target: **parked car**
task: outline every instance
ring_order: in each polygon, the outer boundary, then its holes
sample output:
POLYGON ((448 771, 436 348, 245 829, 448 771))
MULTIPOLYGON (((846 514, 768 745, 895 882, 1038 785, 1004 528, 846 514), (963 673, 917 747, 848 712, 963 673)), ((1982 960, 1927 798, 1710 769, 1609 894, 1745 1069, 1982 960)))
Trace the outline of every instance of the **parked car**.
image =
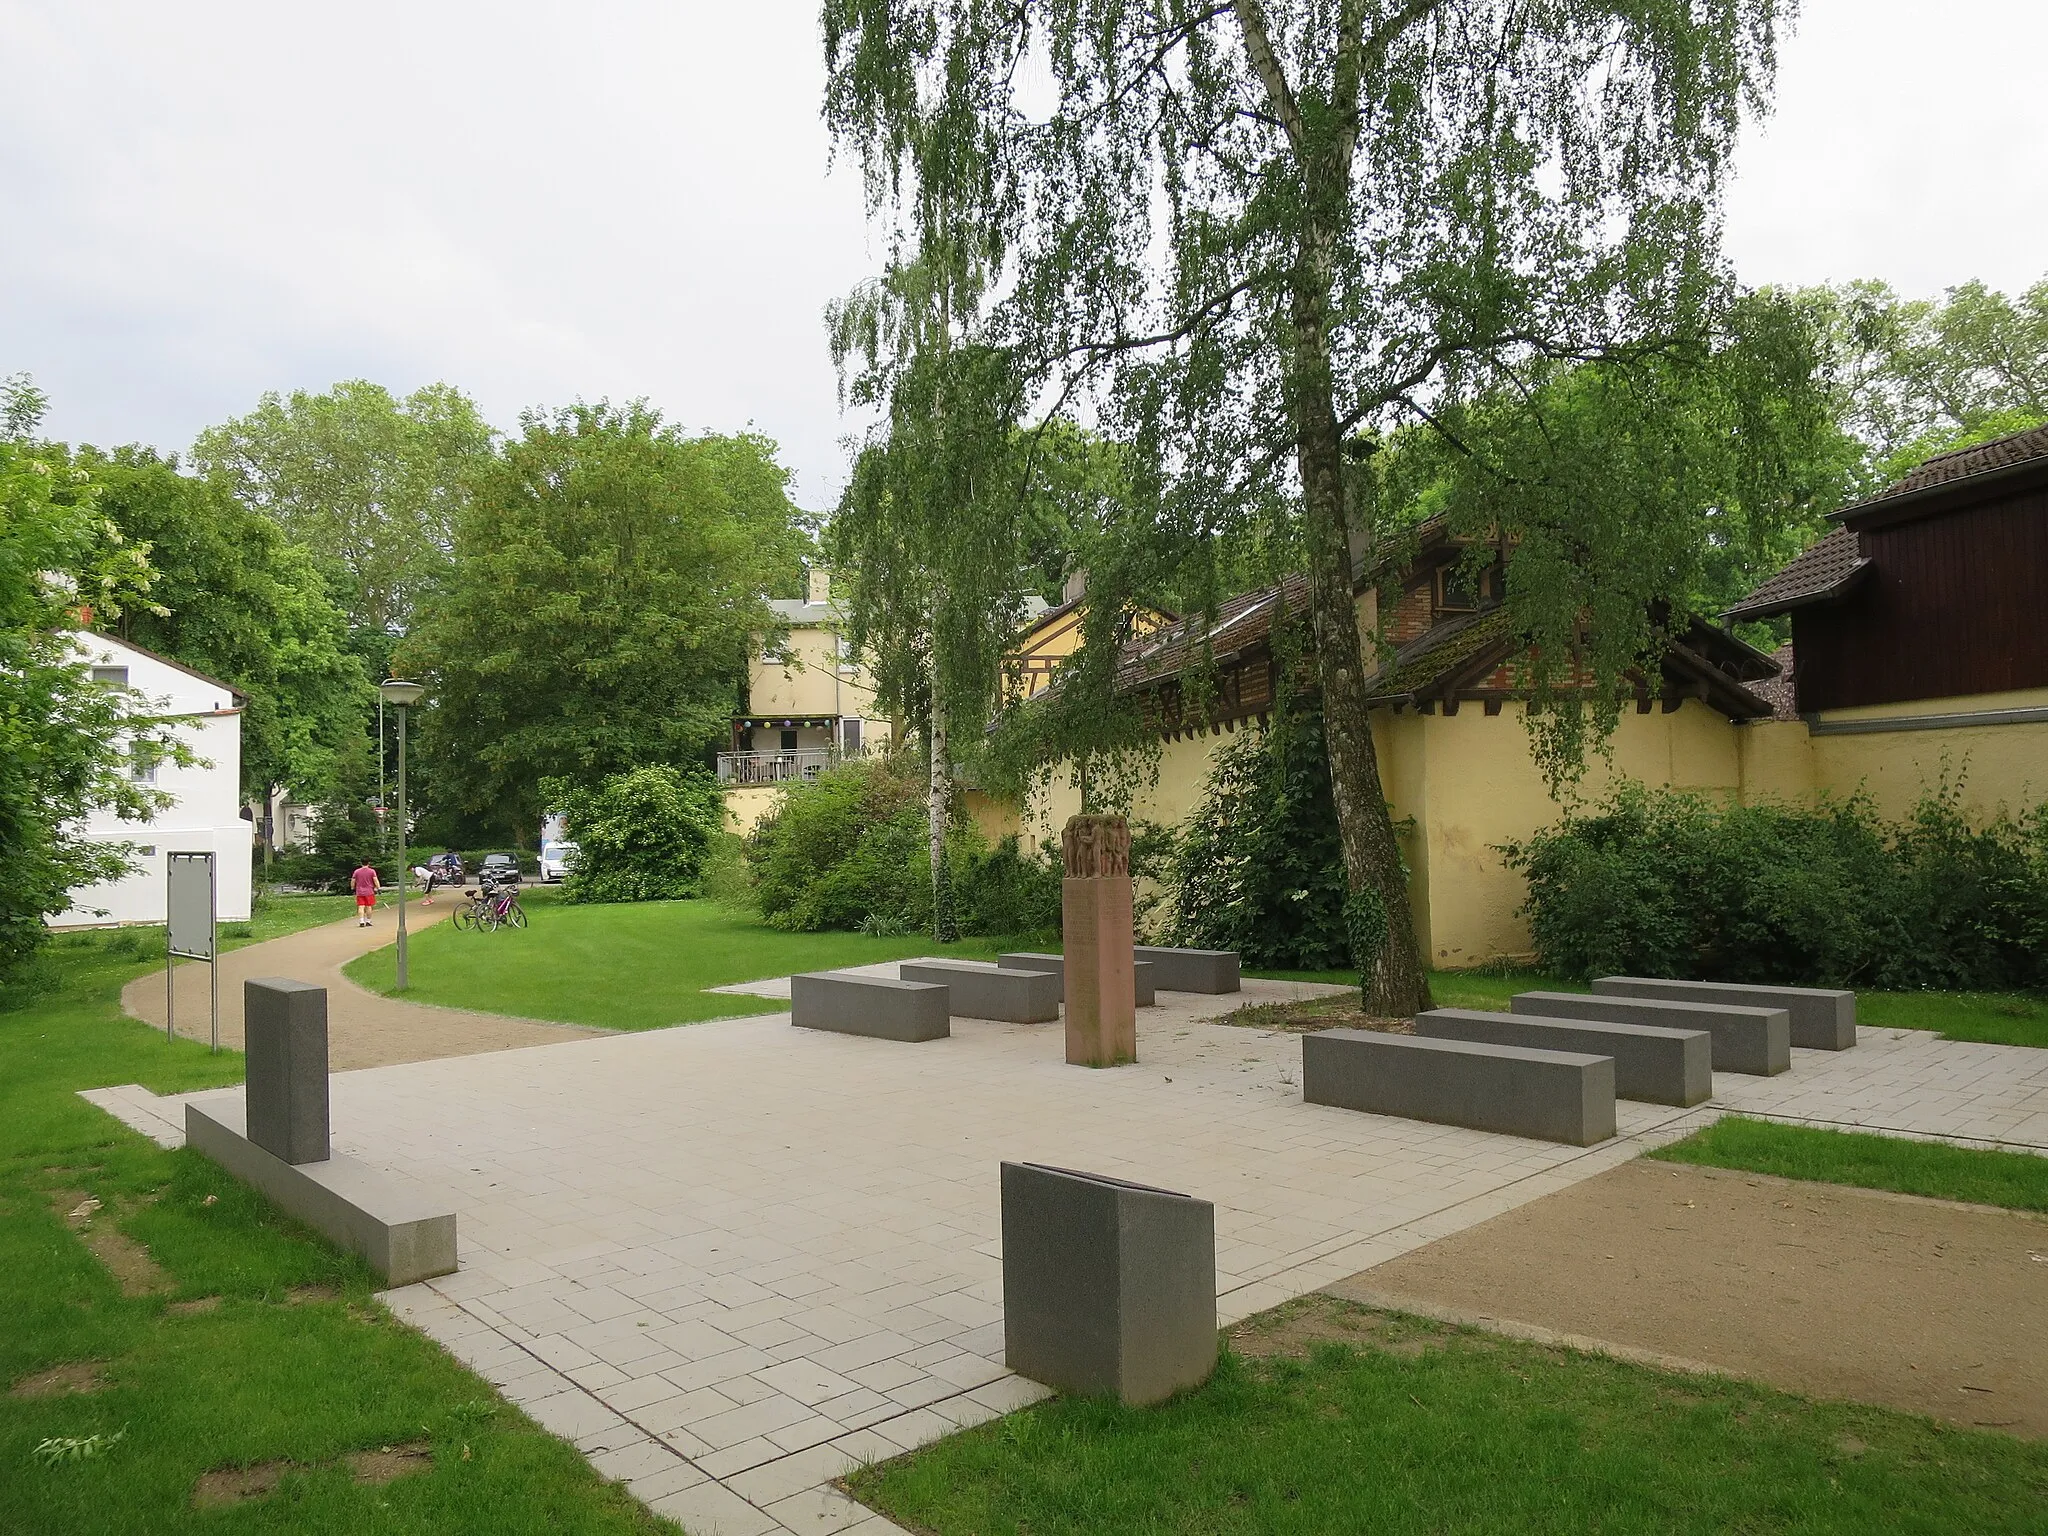
POLYGON ((517 856, 507 853, 493 853, 485 855, 479 870, 479 880, 487 883, 518 884, 521 879, 517 856))
POLYGON ((542 883, 554 883, 562 881, 570 871, 579 849, 575 842, 563 840, 544 843, 539 858, 539 875, 542 883))

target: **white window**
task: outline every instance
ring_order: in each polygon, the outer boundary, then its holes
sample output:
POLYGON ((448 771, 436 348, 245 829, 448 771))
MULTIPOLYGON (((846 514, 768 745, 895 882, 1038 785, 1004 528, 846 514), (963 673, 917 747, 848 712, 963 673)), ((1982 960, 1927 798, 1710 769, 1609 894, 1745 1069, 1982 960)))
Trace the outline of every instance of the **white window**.
POLYGON ((840 722, 842 755, 850 757, 858 756, 862 749, 862 720, 858 718, 845 718, 840 722))
POLYGON ((130 672, 126 666, 106 665, 91 667, 91 677, 94 682, 116 687, 127 687, 130 672))
POLYGON ((841 671, 849 673, 857 670, 857 660, 849 637, 842 633, 835 636, 838 665, 841 671))
POLYGON ((154 761, 145 762, 137 760, 130 765, 130 777, 134 783, 153 785, 157 782, 158 766, 154 761))

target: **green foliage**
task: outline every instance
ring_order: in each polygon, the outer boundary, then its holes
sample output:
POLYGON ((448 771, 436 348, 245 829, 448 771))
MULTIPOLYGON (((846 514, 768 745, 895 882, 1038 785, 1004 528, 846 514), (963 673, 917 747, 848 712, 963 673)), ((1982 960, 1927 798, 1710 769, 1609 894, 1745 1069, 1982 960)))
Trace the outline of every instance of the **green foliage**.
POLYGON ((418 744, 438 811, 501 814, 524 842, 539 818, 538 782, 559 777, 584 785, 644 765, 697 763, 726 733, 743 675, 749 633, 773 627, 760 596, 792 569, 803 535, 771 443, 756 436, 687 438, 644 404, 597 404, 526 415, 521 436, 475 473, 473 496, 455 517, 455 564, 399 652, 399 665, 425 678, 432 690, 418 717, 418 744))
POLYGON ((579 852, 564 885, 565 899, 574 902, 626 902, 681 899, 697 895, 710 847, 724 826, 724 802, 714 778, 702 769, 681 770, 661 764, 611 775, 589 790, 558 779, 542 785, 550 810, 562 813, 579 852))
POLYGON ((1024 853, 1016 834, 1003 837, 993 848, 977 845, 978 839, 961 835, 952 857, 953 885, 960 931, 967 935, 1000 936, 1059 934, 1062 923, 1063 870, 1057 846, 1048 843, 1035 858, 1024 853))
MULTIPOLYGON (((1319 970, 1352 964, 1354 919, 1363 924, 1358 938, 1372 937, 1374 908, 1348 908, 1343 859, 1320 722, 1310 713, 1285 716, 1266 734, 1248 732, 1217 754, 1200 803, 1188 820, 1170 869, 1175 911, 1173 942, 1191 947, 1236 950, 1249 968, 1319 970)), ((1386 916, 1380 910, 1376 926, 1383 930, 1386 916)))
POLYGON ((758 909, 772 926, 793 931, 854 930, 875 914, 902 924, 906 931, 924 928, 930 917, 930 875, 924 802, 925 787, 908 758, 894 757, 845 762, 830 768, 809 782, 789 785, 749 839, 748 855, 758 909))
POLYGON ((1840 416, 1867 449, 1860 490, 1867 493, 1902 476, 1928 456, 1996 438, 2048 421, 2048 278, 2013 298, 1974 280, 1949 289, 1943 299, 1903 299, 1885 283, 1866 280, 1799 295, 1825 319, 1840 416))
POLYGON ((1618 973, 1769 983, 1870 986, 1882 989, 2048 987, 2048 806, 2016 819, 2003 811, 1974 828, 1961 813, 1961 785, 1945 782, 1922 800, 1907 823, 1887 824, 1860 798, 1807 808, 1778 805, 1733 806, 1679 791, 1624 786, 1606 805, 1503 849, 1509 863, 1530 881, 1526 913, 1544 967, 1572 978, 1618 973))
POLYGON ((99 506, 131 545, 146 549, 156 572, 146 604, 129 604, 114 627, 121 637, 230 683, 247 696, 241 728, 243 794, 261 802, 278 786, 309 802, 331 793, 342 756, 359 748, 374 699, 364 665, 349 649, 346 616, 332 599, 308 551, 290 541, 273 518, 243 506, 221 483, 179 473, 177 462, 144 447, 122 447, 109 453, 82 447, 75 460, 100 487, 99 506))
POLYGON ((428 385, 400 401, 378 384, 351 379, 323 393, 265 394, 253 412, 201 433, 192 452, 199 469, 225 484, 243 505, 268 515, 321 562, 356 628, 377 632, 406 629, 422 596, 445 569, 470 473, 487 457, 494 434, 465 395, 446 384, 428 385))
POLYGON ((19 970, 45 941, 44 918, 69 907, 71 889, 117 876, 128 867, 123 847, 86 839, 77 825, 90 811, 107 810, 134 820, 154 809, 158 798, 129 777, 131 762, 180 754, 172 736, 145 713, 138 694, 92 682, 72 648, 79 603, 90 604, 99 620, 118 619, 124 603, 146 588, 152 573, 147 560, 98 509, 99 486, 61 450, 32 440, 43 399, 23 378, 0 381, 0 682, 0 981, 19 970))

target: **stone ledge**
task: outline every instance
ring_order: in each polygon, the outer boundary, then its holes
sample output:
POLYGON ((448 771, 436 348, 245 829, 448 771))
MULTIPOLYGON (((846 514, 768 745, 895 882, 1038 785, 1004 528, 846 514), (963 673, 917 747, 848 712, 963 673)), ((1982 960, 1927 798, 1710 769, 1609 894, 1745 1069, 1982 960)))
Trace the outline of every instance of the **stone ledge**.
POLYGON ((368 1262, 391 1286, 404 1285, 457 1271, 455 1215, 423 1191, 342 1153, 321 1161, 293 1166, 247 1139, 242 1090, 231 1090, 184 1104, 186 1141, 284 1211, 368 1262))

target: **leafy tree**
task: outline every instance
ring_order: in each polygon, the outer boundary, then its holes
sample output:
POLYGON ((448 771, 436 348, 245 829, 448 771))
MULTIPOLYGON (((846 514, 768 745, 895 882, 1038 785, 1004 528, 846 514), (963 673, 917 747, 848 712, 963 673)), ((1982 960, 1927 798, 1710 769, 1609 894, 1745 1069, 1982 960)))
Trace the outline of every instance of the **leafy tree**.
POLYGON ((698 895, 708 850, 725 825, 724 801, 714 778, 702 769, 683 770, 657 764, 609 776, 593 788, 582 788, 558 779, 543 787, 552 810, 562 812, 579 851, 564 888, 569 901, 616 902, 684 899, 698 895))
POLYGON ((265 394, 253 412, 201 433, 192 454, 201 471, 221 479, 246 506, 268 514, 321 561, 354 626, 373 631, 404 631, 420 597, 445 568, 469 475, 488 454, 494 434, 465 395, 445 383, 426 386, 401 401, 373 382, 345 381, 324 393, 265 394))
MULTIPOLYGON (((824 0, 828 123, 862 157, 872 198, 924 245, 968 228, 1006 264, 996 330, 1053 384, 1091 400, 1102 423, 1146 468, 1133 480, 1149 520, 1202 560, 1218 532, 1268 512, 1289 468, 1311 583, 1314 651, 1355 932, 1383 931, 1371 980, 1374 1011, 1405 1015, 1429 997, 1370 731, 1351 588, 1353 538, 1370 550, 1376 530, 1344 451, 1356 430, 1441 421, 1445 404, 1519 390, 1545 362, 1646 357, 1701 335, 1727 291, 1715 254, 1718 198, 1743 107, 1764 101, 1782 6, 1772 0, 1532 5, 1515 0, 1109 0, 1089 7, 973 0, 824 0)), ((1515 597, 1550 655, 1568 654, 1595 581, 1625 634, 1601 641, 1603 658, 1647 652, 1656 600, 1673 595, 1669 563, 1589 566, 1535 562, 1515 597)), ((1091 603, 1091 649, 1113 643, 1116 603, 1091 603)), ((1662 551, 1670 540, 1646 535, 1627 548, 1662 551)))
POLYGON ((792 931, 877 927, 904 932, 930 922, 930 869, 924 843, 923 786, 901 757, 843 762, 808 782, 790 785, 749 839, 747 853, 758 908, 769 925, 792 931))
POLYGON ((67 909, 73 888, 118 876, 129 867, 125 847, 90 841, 77 830, 80 819, 99 809, 139 820, 161 802, 129 775, 132 763, 182 755, 168 729, 142 712, 136 694, 90 681, 70 638, 86 607, 99 617, 114 617, 151 579, 147 561, 96 508, 98 487, 61 452, 33 440, 45 401, 24 376, 0 381, 0 851, 0 981, 17 972, 46 938, 44 918, 67 909))
POLYGON ((373 696, 363 664, 349 649, 345 615, 330 596, 312 558, 265 515, 247 509, 219 482, 180 473, 177 462, 145 447, 123 447, 108 453, 85 447, 75 457, 100 488, 99 507, 130 543, 147 549, 156 572, 146 604, 129 604, 114 627, 122 637, 228 682, 248 696, 242 723, 242 784, 244 797, 267 806, 273 793, 285 789, 304 802, 323 798, 334 790, 338 761, 360 745, 373 696))
POLYGON ((1863 491, 1873 490, 1899 477, 1933 454, 1989 440, 2048 421, 2048 278, 2012 298, 1976 280, 1949 289, 1942 299, 1903 299, 1885 283, 1866 280, 1801 295, 1826 317, 1844 424, 1869 448, 1863 491))
POLYGON ((398 653, 397 665, 429 682, 431 693, 418 718, 418 746, 448 810, 502 815, 524 843, 539 813, 543 778, 588 785, 638 766, 699 762, 726 733, 744 671, 749 633, 772 628, 761 594, 793 570, 805 539, 772 443, 757 436, 687 438, 641 402, 578 406, 526 415, 521 436, 479 467, 455 526, 455 559, 398 653))

